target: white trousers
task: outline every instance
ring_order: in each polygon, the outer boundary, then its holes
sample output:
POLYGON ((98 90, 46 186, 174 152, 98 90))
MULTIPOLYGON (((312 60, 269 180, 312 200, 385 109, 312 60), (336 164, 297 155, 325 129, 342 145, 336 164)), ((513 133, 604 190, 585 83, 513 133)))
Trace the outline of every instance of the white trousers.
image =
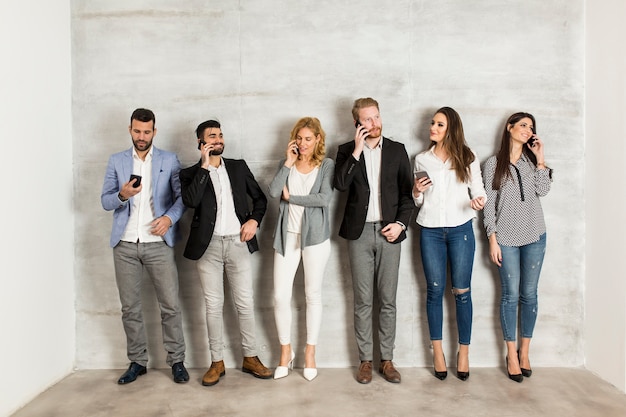
POLYGON ((274 308, 276 324, 280 345, 291 344, 291 330, 292 318, 291 301, 294 278, 301 258, 303 263, 306 305, 307 344, 316 346, 322 319, 322 285, 326 267, 330 254, 331 245, 329 239, 317 245, 309 246, 302 250, 300 235, 295 233, 287 233, 284 256, 276 252, 274 258, 274 308))

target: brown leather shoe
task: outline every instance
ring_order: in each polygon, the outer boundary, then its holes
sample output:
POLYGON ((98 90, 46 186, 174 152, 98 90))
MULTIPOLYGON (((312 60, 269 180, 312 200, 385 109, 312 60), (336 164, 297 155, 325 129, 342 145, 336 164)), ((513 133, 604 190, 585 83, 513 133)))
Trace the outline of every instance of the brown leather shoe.
POLYGON ((258 378, 265 379, 272 378, 273 374, 271 370, 265 367, 257 356, 252 357, 244 357, 242 368, 242 372, 249 373, 258 378))
POLYGON ((379 373, 381 373, 384 378, 389 382, 394 383, 401 383, 401 376, 399 372, 395 368, 391 360, 382 360, 379 369, 379 373))
POLYGON ((203 375, 202 384, 204 386, 211 386, 217 384, 219 381, 220 377, 225 375, 225 369, 223 360, 216 362, 212 362, 211 366, 204 376, 203 375))
POLYGON ((370 383, 372 379, 372 361, 361 361, 356 378, 357 382, 364 384, 370 383))

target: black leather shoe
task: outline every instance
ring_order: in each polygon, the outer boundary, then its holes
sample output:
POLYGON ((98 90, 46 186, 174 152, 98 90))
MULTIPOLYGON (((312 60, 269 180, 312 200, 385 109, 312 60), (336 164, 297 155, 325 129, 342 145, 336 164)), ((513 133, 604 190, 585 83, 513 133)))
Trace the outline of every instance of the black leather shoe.
POLYGON ((179 362, 172 365, 172 373, 174 381, 174 382, 179 383, 185 383, 189 381, 189 375, 183 363, 184 362, 179 362))
POLYGON ((138 376, 143 375, 147 373, 147 367, 140 365, 135 362, 131 362, 131 363, 128 369, 118 380, 118 384, 125 384, 133 382, 137 379, 138 376))

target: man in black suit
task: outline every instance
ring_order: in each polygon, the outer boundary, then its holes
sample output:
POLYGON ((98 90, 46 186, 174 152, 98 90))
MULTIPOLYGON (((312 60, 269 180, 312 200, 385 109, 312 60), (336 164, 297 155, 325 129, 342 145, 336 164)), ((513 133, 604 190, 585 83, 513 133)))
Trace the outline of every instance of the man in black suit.
POLYGON ((353 281, 355 334, 361 361, 356 379, 361 383, 369 383, 372 378, 373 342, 372 333, 372 312, 375 287, 378 294, 379 312, 378 330, 381 362, 378 370, 387 381, 397 383, 401 381, 400 373, 395 369, 392 361, 396 327, 396 299, 401 243, 406 237, 406 230, 414 205, 411 195, 412 177, 409 159, 404 145, 382 136, 382 122, 377 101, 371 98, 359 98, 354 103, 352 114, 357 128, 354 139, 340 146, 337 153, 334 183, 336 190, 349 192, 339 235, 347 240, 353 281))
POLYGON ((241 370, 260 378, 267 379, 272 377, 272 372, 261 363, 256 352, 254 306, 250 254, 257 250, 256 230, 266 211, 267 200, 245 161, 222 158, 224 139, 220 123, 213 119, 200 124, 196 130, 201 159, 197 164, 180 171, 183 201, 186 206, 195 209, 184 254, 186 258, 195 260, 203 289, 206 306, 206 316, 212 365, 203 377, 202 384, 208 386, 216 384, 225 373, 223 358, 223 338, 224 272, 228 278, 238 316, 244 358, 241 370), (248 201, 248 196, 252 201, 251 211, 248 201))

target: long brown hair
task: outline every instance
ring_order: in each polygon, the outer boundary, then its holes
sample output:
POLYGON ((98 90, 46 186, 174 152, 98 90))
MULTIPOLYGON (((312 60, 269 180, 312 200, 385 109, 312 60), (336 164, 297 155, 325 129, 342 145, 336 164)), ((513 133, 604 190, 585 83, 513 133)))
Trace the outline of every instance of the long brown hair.
MULTIPOLYGON (((512 127, 522 119, 527 118, 531 119, 533 126, 533 133, 536 133, 536 122, 534 117, 532 114, 524 112, 518 112, 513 114, 508 118, 503 130, 500 149, 496 156, 497 161, 495 173, 493 180, 492 187, 495 190, 499 190, 503 182, 512 177, 509 167, 510 163, 510 156, 511 146, 510 133, 509 128, 512 127)), ((536 166, 537 160, 534 154, 527 146, 523 146, 522 149, 523 154, 536 166)))
POLYGON ((303 117, 297 121, 292 130, 290 136, 290 141, 294 141, 296 138, 299 131, 304 128, 310 129, 317 138, 319 135, 319 141, 316 143, 311 159, 316 166, 320 166, 325 156, 325 138, 326 134, 321 125, 321 122, 316 117, 303 117))
MULTIPOLYGON (((442 144, 444 149, 451 159, 451 165, 456 174, 458 181, 464 183, 469 181, 471 176, 470 164, 474 161, 475 157, 465 140, 463 127, 461 119, 458 113, 453 109, 449 107, 442 107, 434 113, 437 114, 442 114, 446 117, 448 126, 442 144)), ((431 148, 435 146, 437 142, 431 141, 431 148)))

